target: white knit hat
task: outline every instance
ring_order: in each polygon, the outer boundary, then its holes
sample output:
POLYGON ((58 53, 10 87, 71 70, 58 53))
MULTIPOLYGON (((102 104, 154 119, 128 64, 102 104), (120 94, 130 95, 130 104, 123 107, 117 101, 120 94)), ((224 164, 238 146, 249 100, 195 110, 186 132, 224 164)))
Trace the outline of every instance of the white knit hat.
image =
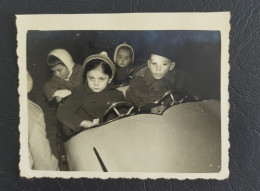
POLYGON ((54 49, 56 50, 52 50, 49 54, 48 57, 48 59, 50 55, 51 57, 51 55, 56 57, 60 59, 62 61, 69 71, 70 72, 71 72, 73 67, 74 67, 74 62, 70 54, 64 49, 54 49))
POLYGON ((112 71, 112 75, 111 77, 113 80, 115 73, 115 66, 112 60, 110 59, 105 51, 101 52, 102 53, 92 55, 86 58, 83 64, 82 69, 84 70, 86 66, 86 64, 90 61, 95 59, 99 59, 105 61, 110 67, 112 71))
POLYGON ((118 45, 115 50, 114 53, 114 62, 116 62, 117 54, 118 54, 118 50, 122 47, 127 47, 131 49, 132 53, 132 62, 131 63, 135 62, 134 61, 134 51, 132 47, 126 43, 125 42, 123 43, 118 45))

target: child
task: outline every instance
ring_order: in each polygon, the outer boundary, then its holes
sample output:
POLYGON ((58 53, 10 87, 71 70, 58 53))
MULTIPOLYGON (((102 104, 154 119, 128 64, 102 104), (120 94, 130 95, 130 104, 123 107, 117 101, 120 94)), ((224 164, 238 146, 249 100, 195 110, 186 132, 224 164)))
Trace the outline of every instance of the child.
MULTIPOLYGON (((58 109, 57 115, 59 120, 66 126, 70 128, 72 131, 77 132, 81 130, 81 128, 88 128, 98 124, 107 108, 115 102, 125 100, 122 92, 112 88, 111 82, 115 74, 115 67, 113 62, 107 56, 106 52, 102 52, 102 53, 89 56, 84 62, 83 67, 83 77, 84 83, 75 89, 72 94, 58 109)), ((69 134, 67 130, 67 135, 69 134)))
POLYGON ((116 69, 115 76, 114 80, 113 80, 115 84, 128 83, 129 79, 129 72, 131 68, 130 64, 131 65, 132 65, 134 61, 134 53, 133 48, 129 45, 125 43, 124 43, 117 46, 114 52, 114 61, 116 64, 116 69))
POLYGON ((175 62, 173 62, 172 54, 169 49, 164 49, 157 45, 150 53, 150 57, 148 61, 148 66, 140 70, 135 74, 135 78, 130 82, 129 88, 126 93, 126 99, 134 103, 139 109, 146 105, 154 103, 164 95, 168 91, 174 88, 174 72, 173 70, 175 66, 175 62))
POLYGON ((71 94, 71 90, 72 91, 74 87, 78 86, 83 83, 82 82, 81 65, 76 64, 75 65, 71 56, 66 50, 62 49, 56 49, 52 51, 51 51, 48 56, 47 62, 50 68, 53 72, 53 77, 49 81, 45 83, 44 87, 44 91, 45 95, 49 101, 53 100, 55 97, 57 102, 59 102, 64 98, 71 94))

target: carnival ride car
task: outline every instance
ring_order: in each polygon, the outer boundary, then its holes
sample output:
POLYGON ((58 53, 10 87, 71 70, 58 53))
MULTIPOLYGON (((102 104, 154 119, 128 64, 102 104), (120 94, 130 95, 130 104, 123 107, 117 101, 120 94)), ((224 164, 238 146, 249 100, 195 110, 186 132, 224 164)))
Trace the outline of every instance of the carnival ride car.
MULTIPOLYGON (((99 125, 77 133, 63 144, 64 152, 60 152, 60 161, 67 162, 69 170, 74 171, 134 172, 149 172, 194 173, 217 172, 221 170, 221 131, 220 100, 197 100, 182 90, 178 89, 166 93, 162 98, 153 104, 146 106, 138 111, 131 102, 120 102, 112 104, 105 113, 103 118, 105 122, 99 125), (114 120, 105 121, 106 115, 113 111, 117 116, 114 120), (127 111, 122 114, 117 108, 123 105, 127 107, 127 111)), ((124 92, 128 87, 119 87, 124 92)), ((60 169, 64 169, 61 164, 60 169)))

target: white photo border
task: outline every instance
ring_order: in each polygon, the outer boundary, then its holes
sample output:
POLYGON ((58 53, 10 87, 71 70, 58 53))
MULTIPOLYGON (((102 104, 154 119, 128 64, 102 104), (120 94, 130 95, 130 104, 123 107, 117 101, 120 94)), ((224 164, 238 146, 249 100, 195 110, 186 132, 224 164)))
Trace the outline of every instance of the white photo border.
POLYGON ((19 126, 20 136, 20 160, 19 167, 21 176, 29 178, 37 177, 39 178, 44 177, 57 178, 55 177, 68 178, 78 178, 82 177, 91 178, 100 178, 104 179, 111 178, 137 178, 144 179, 148 178, 153 179, 161 178, 192 179, 200 178, 207 179, 223 179, 228 178, 229 174, 228 164, 229 162, 229 156, 228 151, 230 146, 228 126, 229 124, 229 95, 228 91, 229 77, 229 50, 230 12, 213 12, 211 13, 130 13, 108 14, 68 14, 28 15, 16 15, 17 19, 17 37, 18 45, 17 52, 18 56, 19 78, 19 84, 18 91, 20 95, 19 99, 20 105, 20 122, 19 126), (217 173, 153 173, 129 172, 125 173, 121 172, 101 172, 71 171, 42 171, 32 170, 29 168, 28 145, 28 119, 27 98, 26 47, 26 36, 28 30, 40 30, 44 31, 67 30, 197 30, 220 31, 221 35, 221 124, 221 170, 217 173), (133 22, 124 22, 130 18, 133 22))

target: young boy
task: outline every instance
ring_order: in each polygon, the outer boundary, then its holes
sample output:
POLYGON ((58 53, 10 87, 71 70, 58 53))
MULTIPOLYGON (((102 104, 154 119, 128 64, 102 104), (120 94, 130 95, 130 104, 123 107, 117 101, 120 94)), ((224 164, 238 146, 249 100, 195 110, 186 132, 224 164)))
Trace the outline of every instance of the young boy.
POLYGON ((131 65, 132 65, 134 61, 134 53, 133 48, 129 45, 125 43, 124 43, 117 46, 114 52, 114 61, 116 65, 116 71, 114 81, 113 79, 114 84, 128 83, 129 79, 129 72, 131 68, 130 64, 131 65))
POLYGON ((49 81, 45 83, 44 88, 44 92, 49 102, 55 98, 57 102, 59 102, 64 98, 71 94, 71 90, 72 91, 74 87, 78 86, 84 82, 82 82, 81 65, 75 64, 71 56, 66 50, 62 49, 55 49, 49 53, 47 61, 48 65, 53 72, 53 76, 49 81))
POLYGON ((146 105, 154 103, 164 95, 168 91, 175 87, 174 83, 175 79, 175 71, 173 71, 175 66, 175 62, 173 62, 172 54, 169 49, 160 48, 160 46, 150 51, 150 57, 148 61, 148 66, 140 70, 135 74, 135 78, 130 82, 129 88, 126 93, 126 99, 134 103, 139 109, 146 105))

